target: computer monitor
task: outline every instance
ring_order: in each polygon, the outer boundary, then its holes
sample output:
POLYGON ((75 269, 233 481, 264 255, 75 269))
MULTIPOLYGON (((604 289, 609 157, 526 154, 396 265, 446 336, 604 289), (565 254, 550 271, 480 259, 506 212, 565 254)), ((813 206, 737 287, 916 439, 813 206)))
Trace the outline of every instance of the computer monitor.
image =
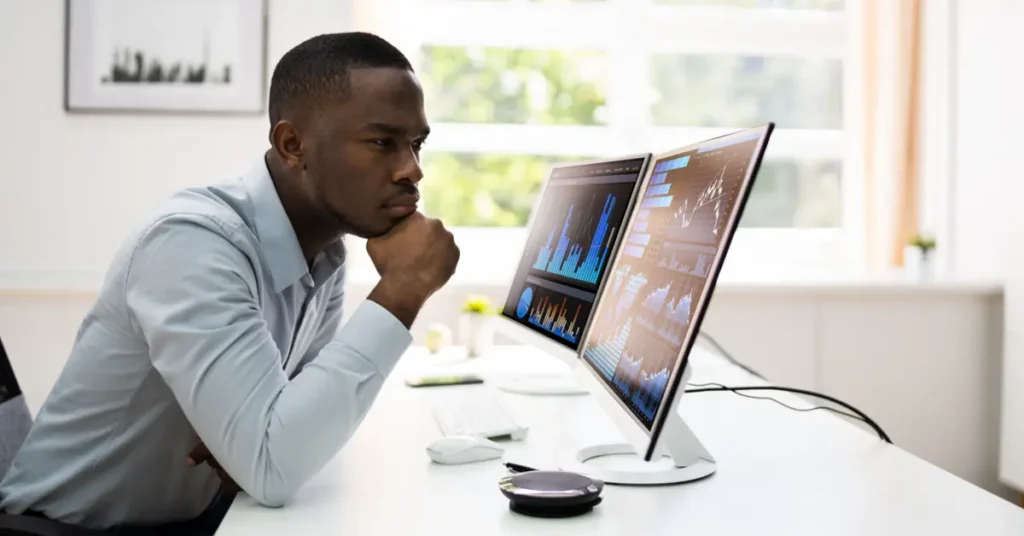
MULTIPOLYGON (((527 240, 496 325, 496 331, 517 341, 537 348, 573 366, 578 360, 578 349, 588 326, 596 299, 606 278, 608 264, 615 255, 651 155, 647 153, 611 159, 565 164, 553 167, 531 213, 527 240)), ((528 377, 509 380, 501 387, 508 390, 538 394, 571 394, 580 391, 571 374, 560 377, 544 378, 528 377)))
POLYGON ((770 124, 723 136, 654 156, 644 179, 640 195, 627 227, 628 232, 608 270, 609 275, 580 348, 581 366, 575 368, 577 380, 590 391, 627 440, 627 444, 597 446, 574 452, 562 460, 565 468, 588 474, 611 483, 636 484, 665 484, 691 481, 709 476, 716 471, 715 461, 679 415, 678 407, 690 375, 687 361, 774 126, 770 124), (608 456, 621 455, 618 467, 609 467, 608 456), (601 466, 587 461, 604 456, 601 466))

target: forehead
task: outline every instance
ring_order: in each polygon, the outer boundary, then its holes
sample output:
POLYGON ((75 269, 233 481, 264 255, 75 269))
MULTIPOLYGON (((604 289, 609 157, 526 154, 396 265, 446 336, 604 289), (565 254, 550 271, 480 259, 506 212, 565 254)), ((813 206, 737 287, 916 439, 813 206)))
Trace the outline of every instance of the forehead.
POLYGON ((423 91, 415 74, 408 70, 388 68, 374 68, 370 69, 354 69, 350 72, 347 96, 339 109, 354 126, 366 123, 385 123, 403 127, 412 130, 421 130, 426 127, 423 91))

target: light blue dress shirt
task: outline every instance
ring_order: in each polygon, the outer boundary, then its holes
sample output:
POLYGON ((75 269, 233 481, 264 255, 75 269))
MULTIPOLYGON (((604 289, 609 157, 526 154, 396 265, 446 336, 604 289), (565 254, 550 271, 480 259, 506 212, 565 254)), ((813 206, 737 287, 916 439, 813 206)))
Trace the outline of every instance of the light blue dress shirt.
POLYGON ((0 508, 17 514, 29 508, 59 520, 97 528, 178 521, 198 517, 217 495, 220 480, 208 465, 189 468, 185 460, 199 437, 243 490, 266 506, 280 506, 343 447, 364 417, 386 377, 412 341, 407 327, 375 302, 365 301, 340 330, 344 280, 344 247, 340 239, 320 254, 309 269, 262 158, 252 171, 241 179, 216 186, 183 190, 164 203, 117 252, 98 298, 79 329, 70 357, 5 479, 0 484, 0 508))

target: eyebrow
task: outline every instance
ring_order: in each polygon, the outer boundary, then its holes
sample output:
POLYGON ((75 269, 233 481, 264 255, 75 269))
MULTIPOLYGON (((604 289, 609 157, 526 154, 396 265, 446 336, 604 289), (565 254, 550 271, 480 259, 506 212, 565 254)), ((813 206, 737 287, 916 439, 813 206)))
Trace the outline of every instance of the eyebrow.
MULTIPOLYGON (((394 136, 402 136, 406 134, 406 129, 390 124, 378 122, 373 122, 363 127, 367 130, 373 130, 385 133, 394 136)), ((425 127, 418 137, 425 138, 431 133, 430 127, 425 127)))

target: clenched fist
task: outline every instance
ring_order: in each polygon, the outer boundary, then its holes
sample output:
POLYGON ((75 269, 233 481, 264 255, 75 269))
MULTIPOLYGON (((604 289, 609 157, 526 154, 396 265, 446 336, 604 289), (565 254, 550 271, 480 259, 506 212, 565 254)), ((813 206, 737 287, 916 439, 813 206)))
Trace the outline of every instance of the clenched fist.
POLYGON ((386 234, 367 241, 367 251, 382 279, 369 297, 393 313, 408 326, 428 298, 448 282, 456 268, 461 254, 451 234, 439 220, 426 217, 417 211, 407 217, 386 234))

